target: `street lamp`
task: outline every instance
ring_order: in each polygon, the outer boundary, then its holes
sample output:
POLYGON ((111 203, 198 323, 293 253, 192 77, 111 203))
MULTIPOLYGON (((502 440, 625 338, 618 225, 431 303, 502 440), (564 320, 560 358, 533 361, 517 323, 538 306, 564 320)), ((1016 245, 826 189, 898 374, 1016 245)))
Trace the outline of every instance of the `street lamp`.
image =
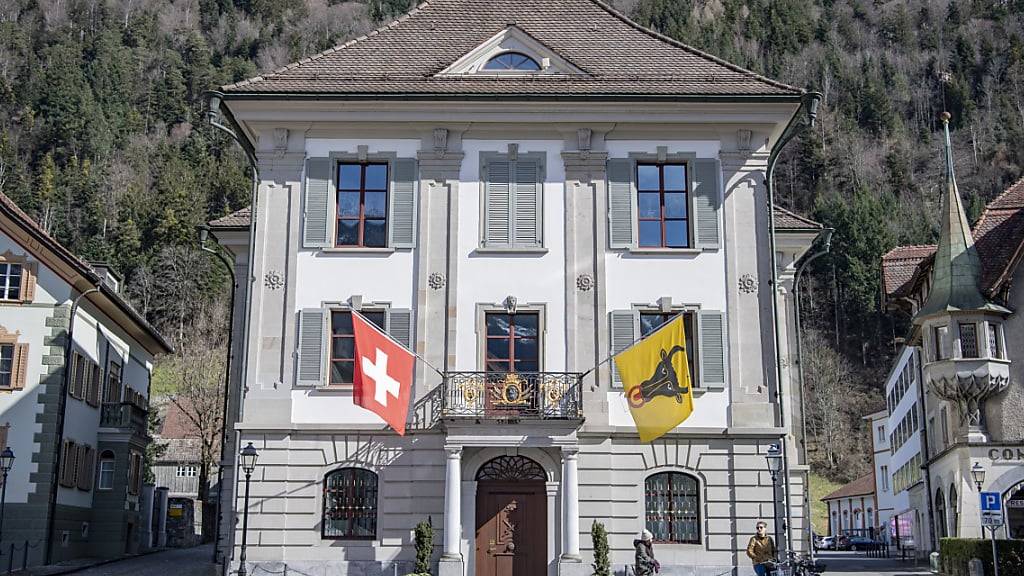
POLYGON ((246 570, 247 525, 249 505, 249 491, 251 474, 255 468, 258 457, 258 452, 250 441, 246 447, 241 450, 240 455, 240 464, 245 474, 245 490, 243 516, 242 538, 240 556, 240 566, 238 572, 238 576, 246 576, 246 570))
POLYGON ((976 485, 978 491, 980 492, 986 476, 986 470, 977 462, 975 462, 970 471, 972 478, 976 485))
POLYGON ((2 485, 0 485, 0 541, 2 541, 2 534, 4 514, 6 490, 8 474, 12 467, 15 459, 15 455, 13 451, 10 447, 6 447, 0 454, 0 471, 2 471, 2 485))
POLYGON ((778 474, 782 468, 782 451, 778 443, 774 443, 768 446, 766 457, 768 467, 772 480, 773 525, 773 532, 775 536, 775 547, 776 559, 778 559, 779 524, 777 488, 778 474))

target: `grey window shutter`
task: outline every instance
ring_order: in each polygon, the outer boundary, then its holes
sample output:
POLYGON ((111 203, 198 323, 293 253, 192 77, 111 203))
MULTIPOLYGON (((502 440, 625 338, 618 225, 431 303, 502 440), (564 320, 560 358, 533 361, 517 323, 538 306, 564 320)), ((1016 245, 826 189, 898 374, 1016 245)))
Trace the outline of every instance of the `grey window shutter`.
POLYGON ((702 387, 724 387, 726 383, 726 363, 725 350, 726 342, 724 312, 712 310, 702 310, 699 314, 699 345, 698 352, 700 363, 700 383, 702 387))
MULTIPOLYGON (((628 348, 634 341, 638 334, 638 329, 639 317, 637 312, 630 310, 612 311, 610 314, 610 340, 612 349, 611 352, 614 355, 628 348)), ((615 387, 622 387, 622 382, 613 360, 612 365, 612 382, 615 387)))
POLYGON ((487 163, 485 190, 485 231, 484 246, 508 246, 511 239, 511 211, 510 166, 509 162, 496 161, 487 163))
POLYGON ((303 247, 309 248, 324 247, 329 247, 333 245, 330 233, 332 226, 331 218, 334 204, 331 188, 333 163, 330 158, 308 158, 306 164, 306 180, 303 210, 304 217, 303 228, 303 247))
POLYGON ((513 163, 515 172, 513 201, 514 205, 513 215, 514 227, 514 246, 539 246, 541 242, 541 202, 539 166, 536 162, 524 161, 517 161, 513 163))
POLYGON ((297 386, 319 386, 328 383, 324 373, 325 363, 327 310, 322 308, 309 308, 300 310, 298 341, 297 376, 297 386))
POLYGON ((634 244, 634 196, 633 192, 635 175, 634 161, 630 159, 610 159, 607 164, 608 194, 609 247, 614 249, 619 248, 631 248, 634 244))
POLYGON ((412 350, 412 313, 411 309, 404 309, 392 308, 388 310, 387 319, 387 332, 394 340, 412 350))
POLYGON ((712 249, 720 248, 720 225, 718 216, 721 204, 720 176, 721 172, 718 161, 714 159, 698 159, 693 162, 692 186, 693 190, 693 220, 695 244, 697 248, 712 249))
POLYGON ((416 160, 411 158, 398 158, 393 165, 389 211, 388 215, 389 229, 389 246, 393 248, 411 248, 415 246, 416 233, 417 199, 417 189, 418 185, 416 160))

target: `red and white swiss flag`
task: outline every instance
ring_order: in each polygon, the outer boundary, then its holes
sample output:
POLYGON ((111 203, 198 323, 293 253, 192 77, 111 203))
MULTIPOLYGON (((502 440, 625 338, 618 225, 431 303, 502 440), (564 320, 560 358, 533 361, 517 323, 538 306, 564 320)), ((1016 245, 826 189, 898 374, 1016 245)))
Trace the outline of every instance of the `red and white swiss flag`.
POLYGON ((353 313, 352 318, 355 340, 354 403, 377 414, 400 435, 404 435, 409 407, 413 380, 415 357, 409 350, 397 343, 358 313, 353 313))

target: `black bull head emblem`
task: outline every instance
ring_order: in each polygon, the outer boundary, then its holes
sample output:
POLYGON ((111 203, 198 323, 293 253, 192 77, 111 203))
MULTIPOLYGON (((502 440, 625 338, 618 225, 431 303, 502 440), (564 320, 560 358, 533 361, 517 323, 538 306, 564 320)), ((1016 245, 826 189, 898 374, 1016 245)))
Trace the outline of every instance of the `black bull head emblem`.
POLYGON ((668 352, 661 350, 661 359, 650 378, 631 390, 628 399, 630 406, 634 408, 639 408, 657 396, 675 397, 676 402, 682 404, 684 395, 689 393, 689 388, 685 386, 680 386, 678 377, 672 363, 673 356, 679 352, 685 352, 684 347, 676 345, 668 352))

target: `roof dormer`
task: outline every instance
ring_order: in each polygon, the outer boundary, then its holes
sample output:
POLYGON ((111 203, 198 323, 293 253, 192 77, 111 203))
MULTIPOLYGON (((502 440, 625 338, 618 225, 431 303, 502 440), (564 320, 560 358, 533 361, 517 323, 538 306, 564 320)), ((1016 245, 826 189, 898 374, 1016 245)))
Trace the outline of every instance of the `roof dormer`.
POLYGON ((509 26, 466 54, 436 75, 440 77, 474 75, 520 76, 527 75, 585 75, 585 72, 557 54, 553 50, 514 25, 509 26))

